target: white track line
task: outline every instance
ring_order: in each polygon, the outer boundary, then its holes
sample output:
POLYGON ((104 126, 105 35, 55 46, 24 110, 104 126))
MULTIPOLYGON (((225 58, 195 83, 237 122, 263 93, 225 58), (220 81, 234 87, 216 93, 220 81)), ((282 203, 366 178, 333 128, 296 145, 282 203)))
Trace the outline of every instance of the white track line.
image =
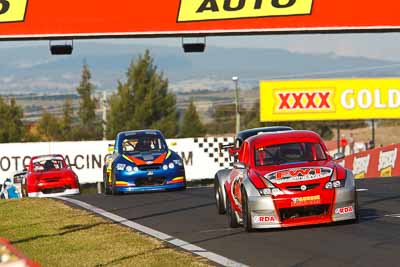
POLYGON ((360 192, 364 192, 369 190, 367 189, 358 189, 355 191, 360 192))
POLYGON ((62 200, 73 204, 88 210, 92 212, 107 218, 113 221, 156 238, 161 240, 192 253, 208 259, 214 262, 224 266, 246 267, 248 266, 222 256, 206 250, 202 248, 192 244, 169 235, 150 228, 134 222, 122 217, 106 211, 84 202, 74 199, 67 198, 63 197, 56 197, 56 199, 62 200))

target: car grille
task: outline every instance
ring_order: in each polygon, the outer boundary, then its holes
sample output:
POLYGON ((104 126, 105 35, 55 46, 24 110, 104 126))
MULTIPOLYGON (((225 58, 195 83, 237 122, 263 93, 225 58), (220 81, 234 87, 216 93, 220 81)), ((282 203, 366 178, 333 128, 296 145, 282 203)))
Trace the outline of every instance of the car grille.
POLYGON ((164 185, 166 179, 163 177, 148 177, 144 178, 140 178, 136 179, 135 183, 137 187, 146 186, 159 186, 164 185))
POLYGON ((43 189, 41 190, 43 194, 47 194, 62 193, 68 188, 64 187, 60 187, 58 188, 53 188, 43 189))
MULTIPOLYGON (((290 186, 286 187, 288 190, 293 191, 304 191, 301 188, 302 185, 298 185, 300 186, 290 186)), ((314 184, 305 185, 307 186, 307 189, 305 191, 317 188, 320 184, 318 183, 314 184)))
POLYGON ((157 164, 153 165, 149 165, 139 166, 139 169, 142 171, 153 171, 158 170, 162 168, 162 165, 160 164, 157 164))
POLYGON ((282 221, 284 221, 290 219, 300 218, 314 216, 321 216, 328 215, 330 205, 316 205, 314 206, 309 206, 292 208, 288 208, 280 209, 279 212, 281 220, 282 221))

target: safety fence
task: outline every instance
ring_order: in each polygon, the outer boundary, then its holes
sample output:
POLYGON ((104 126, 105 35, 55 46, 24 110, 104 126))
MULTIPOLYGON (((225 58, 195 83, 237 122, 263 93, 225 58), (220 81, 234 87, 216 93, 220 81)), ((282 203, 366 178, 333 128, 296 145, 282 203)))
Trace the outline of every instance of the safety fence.
MULTIPOLYGON (((0 144, 0 183, 12 176, 15 172, 23 170, 33 156, 52 154, 60 154, 66 157, 67 162, 74 165, 73 169, 78 176, 81 183, 94 183, 102 181, 104 160, 108 153, 108 145, 115 143, 112 141, 90 141, 86 142, 59 142, 37 143, 26 143, 0 144)), ((167 142, 171 149, 179 154, 183 159, 185 166, 187 180, 198 180, 212 178, 219 169, 228 168, 232 165, 228 151, 219 149, 220 145, 233 142, 233 138, 225 137, 208 137, 204 138, 168 139, 167 142)))
POLYGON ((369 178, 385 177, 396 176, 400 176, 400 165, 398 161, 400 150, 400 144, 397 144, 388 146, 365 151, 349 156, 343 159, 338 161, 338 163, 347 168, 353 171, 354 176, 358 179, 369 178))

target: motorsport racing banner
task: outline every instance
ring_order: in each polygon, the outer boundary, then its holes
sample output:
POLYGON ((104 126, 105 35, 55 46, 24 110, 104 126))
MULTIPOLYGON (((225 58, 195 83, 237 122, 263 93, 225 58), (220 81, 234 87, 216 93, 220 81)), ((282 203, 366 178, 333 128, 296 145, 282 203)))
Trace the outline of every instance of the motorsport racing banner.
POLYGON ((0 39, 36 39, 106 37, 161 36, 205 35, 253 33, 285 33, 363 31, 400 31, 400 17, 398 13, 400 5, 399 0, 371 1, 360 0, 342 1, 316 0, 179 0, 157 1, 143 1, 121 0, 117 1, 77 0, 62 1, 48 0, 0 0, 0 39))
POLYGON ((260 103, 261 121, 266 122, 299 121, 353 120, 388 119, 396 119, 400 118, 400 79, 352 79, 348 80, 310 80, 288 81, 262 81, 260 85, 260 103))

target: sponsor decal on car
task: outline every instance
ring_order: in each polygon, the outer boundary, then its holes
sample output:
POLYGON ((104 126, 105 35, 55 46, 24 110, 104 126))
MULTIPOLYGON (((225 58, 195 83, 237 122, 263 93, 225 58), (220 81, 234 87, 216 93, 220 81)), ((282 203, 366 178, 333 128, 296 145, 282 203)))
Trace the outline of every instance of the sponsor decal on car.
POLYGON ((314 180, 332 176, 333 170, 330 168, 310 167, 312 168, 302 168, 290 169, 282 170, 270 173, 265 176, 265 178, 274 183, 281 184, 281 183, 296 182, 314 180))
POLYGON ((311 15, 313 4, 313 0, 195 0, 181 0, 177 21, 181 22, 202 21, 235 19, 252 18, 282 16, 307 15, 311 15))
POLYGON ((354 212, 353 206, 349 206, 347 207, 337 208, 335 211, 336 214, 343 215, 351 213, 353 213, 353 210, 354 212))
POLYGON ((254 223, 258 224, 269 223, 276 223, 276 220, 274 216, 254 216, 253 219, 254 219, 254 223))
POLYGON ((321 195, 317 195, 313 196, 309 196, 292 198, 292 201, 291 206, 293 207, 297 206, 312 205, 320 204, 321 197, 319 196, 321 195))
POLYGON ((353 174, 356 179, 360 179, 365 178, 368 171, 369 164, 370 160, 370 155, 368 155, 366 156, 357 158, 357 156, 354 160, 353 167, 353 174))
POLYGON ((0 0, 0 23, 11 22, 20 22, 24 21, 27 6, 28 0, 0 0))
POLYGON ((380 172, 380 176, 383 177, 388 177, 392 176, 392 170, 396 167, 397 151, 398 153, 397 148, 392 149, 394 150, 386 151, 382 151, 380 152, 378 170, 380 172))

